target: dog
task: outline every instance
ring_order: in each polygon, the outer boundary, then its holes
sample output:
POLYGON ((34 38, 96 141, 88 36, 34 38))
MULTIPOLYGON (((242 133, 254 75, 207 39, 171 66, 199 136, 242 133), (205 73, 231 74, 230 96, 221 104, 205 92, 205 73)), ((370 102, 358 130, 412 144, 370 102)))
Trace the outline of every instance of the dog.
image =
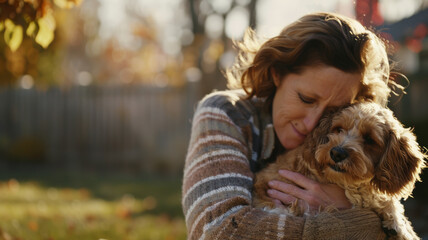
MULTIPOLYGON (((291 182, 279 176, 278 170, 286 169, 300 173, 321 183, 334 183, 343 188, 348 199, 355 206, 372 209, 380 216, 384 230, 393 239, 419 239, 408 220, 404 214, 404 208, 399 200, 410 197, 416 181, 420 181, 420 174, 425 165, 426 154, 417 143, 415 135, 410 128, 405 128, 394 116, 391 110, 371 102, 364 102, 351 105, 325 114, 320 120, 318 125, 306 138, 303 144, 278 156, 276 160, 257 173, 255 177, 253 192, 253 207, 277 210, 271 198, 267 197, 268 182, 273 179, 291 182)), ((296 215, 310 214, 297 201, 286 209, 278 210, 284 213, 296 215)), ((332 211, 333 208, 326 207, 323 211, 332 211)))

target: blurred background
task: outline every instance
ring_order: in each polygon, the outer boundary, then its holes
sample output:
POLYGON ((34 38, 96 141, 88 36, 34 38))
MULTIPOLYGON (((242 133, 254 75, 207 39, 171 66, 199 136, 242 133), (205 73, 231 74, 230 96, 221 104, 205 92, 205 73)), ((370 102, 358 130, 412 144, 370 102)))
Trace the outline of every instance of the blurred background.
MULTIPOLYGON (((285 26, 305 14, 316 11, 332 11, 355 18, 387 39, 391 57, 400 72, 406 75, 410 84, 403 77, 396 80, 407 86, 405 96, 391 98, 390 107, 406 126, 414 128, 421 146, 428 146, 428 24, 428 0, 307 0, 303 1, 281 0, 22 0, 0 0, 0 239, 158 239, 186 239, 185 226, 180 206, 181 176, 190 133, 191 120, 197 101, 210 91, 226 89, 224 70, 232 64, 237 53, 232 43, 241 39, 246 28, 253 27, 263 40, 274 36, 285 26)), ((413 198, 405 202, 406 212, 420 236, 428 240, 428 198, 427 183, 417 183, 413 198)), ((422 178, 428 180, 426 172, 422 178)))

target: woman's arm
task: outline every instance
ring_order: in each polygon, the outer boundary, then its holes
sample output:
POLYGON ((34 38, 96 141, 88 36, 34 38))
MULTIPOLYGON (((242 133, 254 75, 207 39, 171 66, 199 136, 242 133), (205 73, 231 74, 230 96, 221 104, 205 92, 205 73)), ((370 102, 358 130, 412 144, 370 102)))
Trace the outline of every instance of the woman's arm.
POLYGON ((188 231, 188 239, 320 239, 320 235, 326 239, 351 239, 356 236, 367 236, 371 239, 375 239, 381 233, 380 220, 372 211, 352 209, 330 214, 320 214, 314 217, 303 218, 278 214, 251 207, 253 176, 249 166, 249 161, 251 154, 250 146, 247 142, 249 129, 238 127, 236 123, 236 115, 233 120, 222 108, 208 104, 201 103, 198 108, 193 121, 192 132, 184 170, 182 204, 188 231))

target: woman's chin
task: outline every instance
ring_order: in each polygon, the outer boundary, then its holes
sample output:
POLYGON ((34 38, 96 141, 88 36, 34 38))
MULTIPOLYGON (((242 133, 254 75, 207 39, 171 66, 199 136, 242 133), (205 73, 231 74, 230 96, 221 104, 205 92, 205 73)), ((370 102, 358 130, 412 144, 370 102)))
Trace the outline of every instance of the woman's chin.
POLYGON ((292 140, 287 140, 283 142, 281 142, 281 143, 285 149, 290 150, 296 148, 302 144, 303 142, 304 141, 292 140))

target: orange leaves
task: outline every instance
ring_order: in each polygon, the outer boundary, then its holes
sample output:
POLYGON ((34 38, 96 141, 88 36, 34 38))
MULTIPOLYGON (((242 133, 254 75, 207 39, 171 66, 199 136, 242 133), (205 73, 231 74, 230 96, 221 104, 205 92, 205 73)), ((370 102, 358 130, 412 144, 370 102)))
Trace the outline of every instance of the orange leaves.
POLYGON ((10 19, 6 19, 4 22, 0 23, 0 29, 4 28, 4 39, 6 43, 10 48, 12 51, 16 51, 17 49, 20 45, 22 41, 23 37, 23 30, 22 26, 18 25, 15 25, 10 19))
MULTIPOLYGON (((131 183, 126 185, 109 182, 106 191, 112 196, 107 199, 99 198, 104 192, 92 194, 90 189, 84 188, 55 188, 51 186, 45 186, 37 182, 28 182, 11 179, 4 181, 0 181, 0 240, 12 240, 41 239, 45 240, 72 239, 159 239, 182 240, 186 239, 186 231, 184 219, 168 212, 157 214, 158 210, 167 212, 171 205, 163 203, 163 198, 170 198, 169 192, 163 193, 163 189, 170 189, 170 188, 154 181, 147 182, 131 183), (124 192, 136 193, 137 197, 124 192), (156 193, 155 189, 162 193, 156 193), (153 188, 147 188, 148 185, 153 188)), ((173 189, 174 195, 179 194, 179 189, 173 189)))
POLYGON ((32 221, 34 220, 28 222, 28 228, 33 231, 35 232, 38 231, 39 227, 38 222, 36 221, 32 221))
MULTIPOLYGON (((13 52, 17 50, 21 44, 25 32, 28 37, 34 38, 35 42, 44 48, 47 48, 54 39, 54 33, 56 26, 56 22, 53 14, 54 10, 51 0, 0 0, 0 32, 4 31, 4 38, 6 43, 13 52)), ((55 6, 68 9, 79 5, 83 0, 53 0, 55 6)))
POLYGON ((7 185, 8 189, 12 192, 14 192, 18 191, 20 187, 20 183, 15 179, 9 179, 11 180, 7 181, 7 185))
POLYGON ((43 17, 38 19, 37 21, 38 29, 39 29, 36 35, 35 40, 38 44, 44 48, 47 48, 54 38, 54 31, 56 27, 56 23, 52 13, 48 13, 50 14, 47 14, 43 17))
POLYGON ((127 194, 123 196, 122 197, 116 206, 116 210, 115 212, 116 216, 117 216, 122 219, 129 219, 131 218, 133 214, 140 213, 145 211, 152 210, 157 207, 157 200, 153 196, 149 196, 145 198, 141 201, 134 198, 132 195, 127 194))

